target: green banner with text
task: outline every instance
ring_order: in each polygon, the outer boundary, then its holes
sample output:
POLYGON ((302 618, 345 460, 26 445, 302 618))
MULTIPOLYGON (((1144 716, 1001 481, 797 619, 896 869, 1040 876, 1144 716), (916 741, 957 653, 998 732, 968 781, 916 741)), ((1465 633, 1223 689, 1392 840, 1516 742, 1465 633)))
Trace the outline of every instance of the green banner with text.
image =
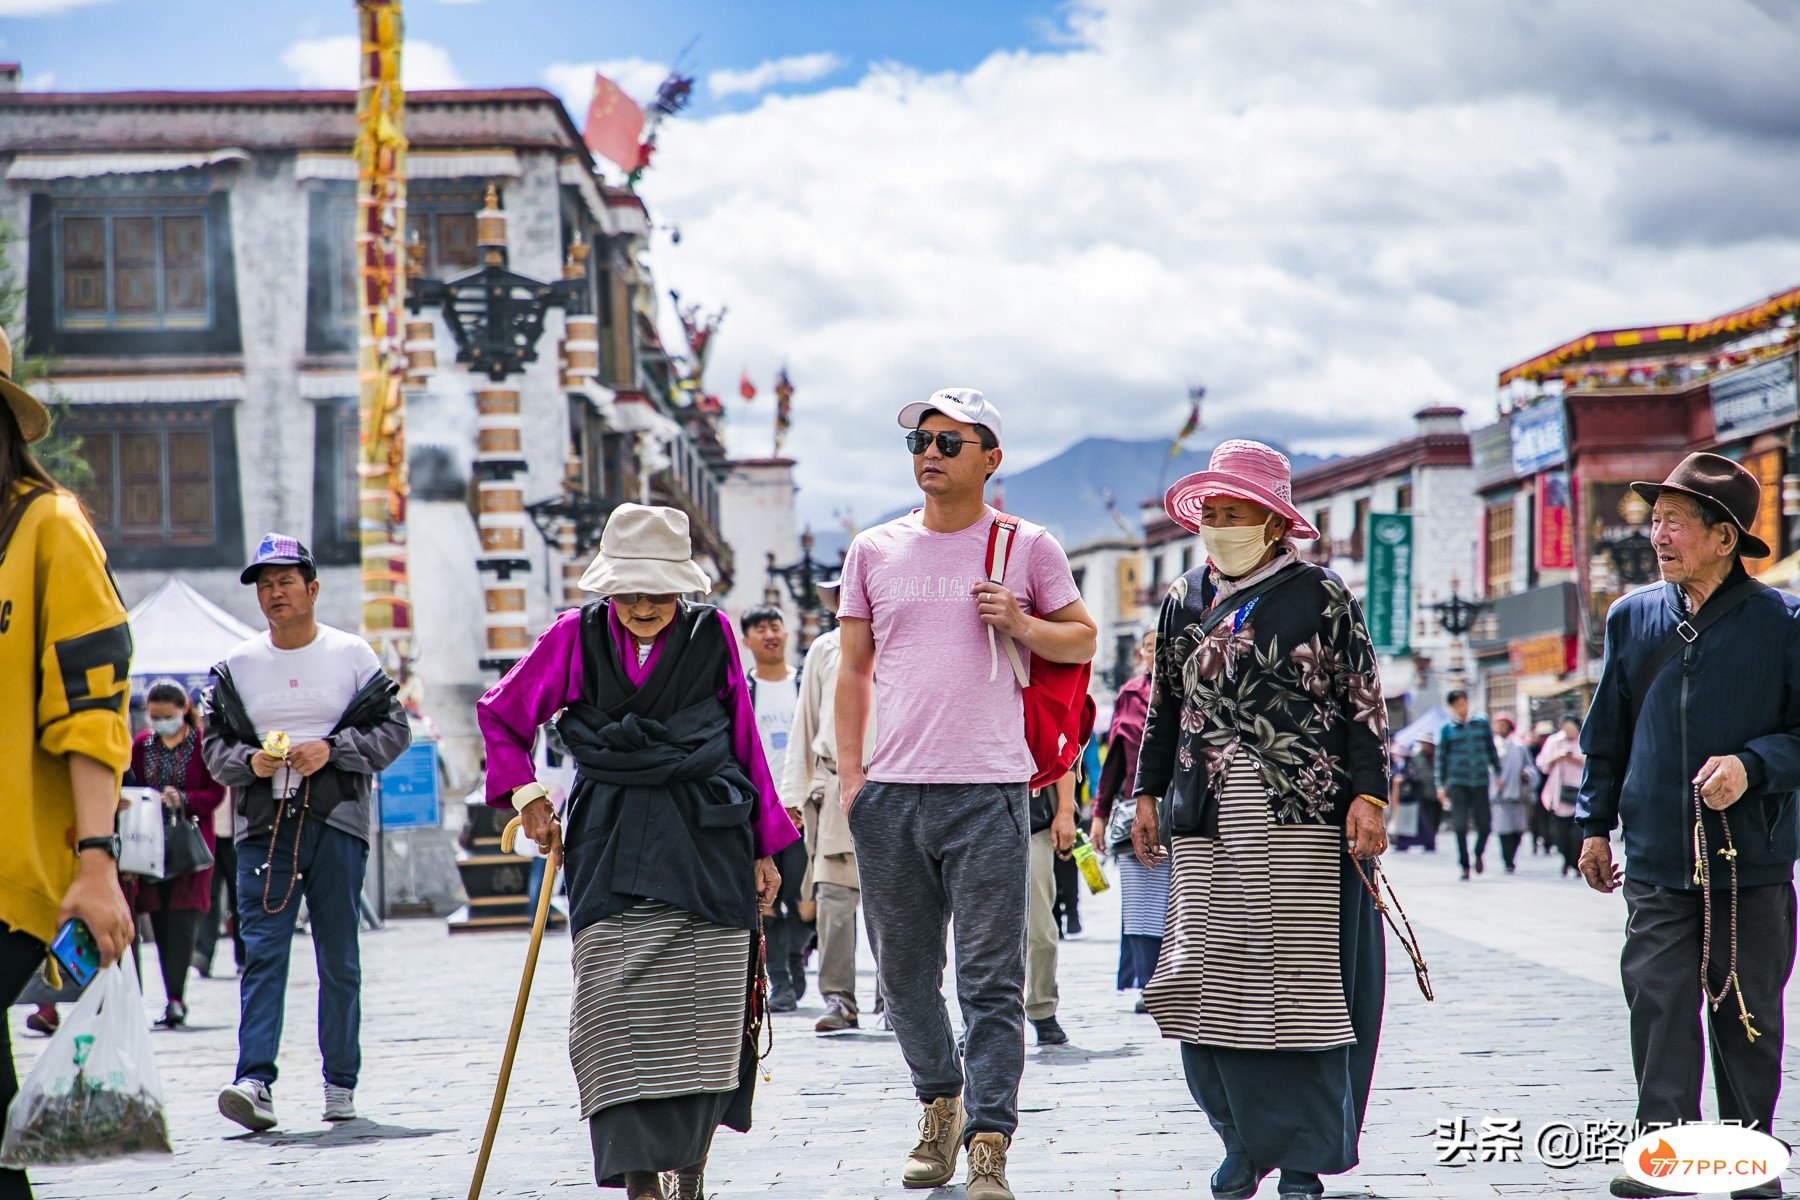
POLYGON ((1369 548, 1366 614, 1372 642, 1377 655, 1396 656, 1408 654, 1412 598, 1413 525, 1411 515, 1371 513, 1366 542, 1369 548))

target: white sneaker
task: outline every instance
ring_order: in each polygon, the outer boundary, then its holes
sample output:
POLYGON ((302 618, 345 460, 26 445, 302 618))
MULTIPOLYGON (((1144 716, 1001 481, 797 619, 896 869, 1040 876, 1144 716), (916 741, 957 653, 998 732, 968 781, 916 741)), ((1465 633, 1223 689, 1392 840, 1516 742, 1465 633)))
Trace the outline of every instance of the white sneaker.
POLYGON ((356 1119, 356 1113, 354 1101, 354 1090, 326 1083, 324 1087, 325 1103, 323 1119, 328 1122, 338 1122, 356 1119))
POLYGON ((218 1105, 221 1115, 253 1132, 261 1132, 273 1128, 278 1122, 272 1103, 271 1090, 267 1084, 259 1080, 245 1078, 223 1088, 219 1094, 218 1105))

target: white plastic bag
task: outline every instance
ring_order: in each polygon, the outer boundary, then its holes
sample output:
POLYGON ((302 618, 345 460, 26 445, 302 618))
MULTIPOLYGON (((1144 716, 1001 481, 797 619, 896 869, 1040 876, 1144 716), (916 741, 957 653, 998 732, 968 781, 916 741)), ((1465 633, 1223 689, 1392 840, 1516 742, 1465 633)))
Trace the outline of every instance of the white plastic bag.
POLYGON ((118 817, 121 847, 118 869, 121 873, 141 876, 155 881, 164 878, 164 807, 160 794, 150 788, 122 788, 121 798, 130 802, 118 817))
POLYGON ((148 1021, 137 981, 122 962, 100 973, 67 1016, 19 1091, 7 1114, 0 1165, 15 1167, 83 1162, 143 1153, 171 1153, 164 1108, 164 1095, 152 1052, 148 1021))

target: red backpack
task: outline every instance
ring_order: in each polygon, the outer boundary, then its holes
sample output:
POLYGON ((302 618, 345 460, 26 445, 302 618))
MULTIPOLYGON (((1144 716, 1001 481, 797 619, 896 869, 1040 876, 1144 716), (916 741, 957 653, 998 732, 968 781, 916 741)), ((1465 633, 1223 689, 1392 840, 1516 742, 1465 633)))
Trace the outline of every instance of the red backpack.
MULTIPOLYGON (((990 681, 998 675, 998 644, 1003 643, 1011 668, 1023 691, 1025 733, 1036 771, 1029 785, 1034 791, 1052 784, 1070 772, 1093 732, 1097 705, 1088 690, 1091 679, 1091 663, 1068 664, 1051 662, 1033 653, 1024 662, 1012 637, 1002 637, 990 626, 990 681)), ((986 557, 986 574, 989 581, 1003 584, 1006 566, 1019 528, 1018 518, 1000 512, 990 532, 986 557)))

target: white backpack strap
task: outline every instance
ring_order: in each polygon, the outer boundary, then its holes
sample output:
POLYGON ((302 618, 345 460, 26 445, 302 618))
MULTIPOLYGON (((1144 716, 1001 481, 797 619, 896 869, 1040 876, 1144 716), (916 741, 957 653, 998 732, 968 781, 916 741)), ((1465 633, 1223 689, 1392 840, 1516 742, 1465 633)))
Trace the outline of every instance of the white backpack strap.
MULTIPOLYGON (((988 581, 1002 585, 1013 539, 1017 529, 1015 522, 997 518, 988 566, 988 581)), ((993 626, 988 626, 990 648, 990 683, 998 678, 998 645, 1003 642, 1012 672, 1021 688, 1029 686, 1029 671, 1020 654, 1016 642, 1010 637, 1001 637, 993 626)))

